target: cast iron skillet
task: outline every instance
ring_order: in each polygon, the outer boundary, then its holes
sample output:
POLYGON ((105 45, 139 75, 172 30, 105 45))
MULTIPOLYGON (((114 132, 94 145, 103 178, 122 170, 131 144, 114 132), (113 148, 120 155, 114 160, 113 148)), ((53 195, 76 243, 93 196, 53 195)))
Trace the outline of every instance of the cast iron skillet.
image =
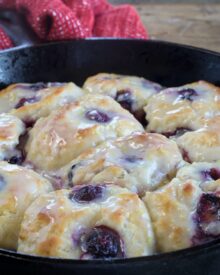
MULTIPOLYGON (((59 43, 2 51, 0 55, 0 88, 14 82, 63 81, 73 81, 80 86, 88 76, 101 72, 110 72, 142 76, 166 86, 175 86, 202 79, 220 85, 220 54, 190 47, 164 42, 132 40, 93 39, 59 43)), ((98 260, 87 261, 54 259, 23 255, 0 249, 0 274, 8 274, 12 272, 26 274, 54 275, 59 274, 70 275, 133 275, 137 274, 144 275, 217 275, 220 269, 220 239, 198 247, 175 252, 152 256, 120 260, 110 260, 106 261, 98 260)))

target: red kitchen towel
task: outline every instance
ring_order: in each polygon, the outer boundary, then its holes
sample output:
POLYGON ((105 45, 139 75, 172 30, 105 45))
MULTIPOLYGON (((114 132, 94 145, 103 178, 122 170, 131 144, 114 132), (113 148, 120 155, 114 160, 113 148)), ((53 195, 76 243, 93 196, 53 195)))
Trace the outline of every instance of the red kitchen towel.
MULTIPOLYGON (((113 6, 106 1, 108 0, 0 0, 0 8, 9 8, 16 9, 17 12, 23 13, 33 30, 42 41, 52 41, 91 37, 108 37, 131 38, 136 38, 147 39, 147 33, 134 7, 130 5, 113 6)), ((13 44, 10 39, 0 27, 0 49, 10 48, 13 44)))

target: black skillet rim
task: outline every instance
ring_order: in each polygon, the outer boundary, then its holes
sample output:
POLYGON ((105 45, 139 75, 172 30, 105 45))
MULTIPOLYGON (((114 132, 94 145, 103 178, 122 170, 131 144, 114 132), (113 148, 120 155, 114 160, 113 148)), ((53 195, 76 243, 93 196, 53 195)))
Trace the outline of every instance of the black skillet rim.
MULTIPOLYGON (((147 256, 128 258, 123 259, 89 260, 84 260, 66 259, 51 257, 46 257, 24 254, 4 249, 0 249, 0 256, 4 256, 10 258, 32 262, 46 263, 51 264, 55 263, 59 264, 76 265, 97 266, 97 264, 107 265, 111 264, 124 264, 149 263, 161 260, 169 260, 173 258, 188 257, 192 257, 196 255, 200 254, 204 252, 208 252, 219 249, 220 252, 220 239, 219 239, 200 245, 176 251, 157 254, 147 256)), ((166 45, 203 53, 211 55, 220 56, 220 52, 210 50, 189 45, 172 42, 157 40, 130 39, 112 38, 102 38, 94 37, 96 38, 79 39, 51 42, 47 43, 28 46, 19 46, 3 50, 0 52, 0 56, 4 54, 16 52, 26 49, 39 48, 45 48, 52 45, 63 45, 86 41, 103 41, 101 42, 110 41, 114 41, 120 43, 142 43, 159 45, 166 45)))
POLYGON ((56 41, 52 42, 40 43, 33 45, 23 45, 10 48, 6 49, 0 51, 0 56, 5 53, 16 52, 24 49, 39 48, 43 47, 41 48, 47 47, 51 45, 62 45, 87 41, 85 42, 91 41, 95 41, 93 42, 99 41, 104 42, 108 41, 112 41, 120 43, 126 43, 124 42, 133 43, 142 43, 153 44, 158 45, 156 44, 164 45, 173 46, 187 49, 208 54, 215 55, 220 57, 220 52, 215 51, 186 44, 180 44, 180 43, 161 40, 149 40, 141 39, 121 38, 115 38, 107 37, 103 38, 97 37, 91 37, 93 38, 77 39, 70 40, 56 41))

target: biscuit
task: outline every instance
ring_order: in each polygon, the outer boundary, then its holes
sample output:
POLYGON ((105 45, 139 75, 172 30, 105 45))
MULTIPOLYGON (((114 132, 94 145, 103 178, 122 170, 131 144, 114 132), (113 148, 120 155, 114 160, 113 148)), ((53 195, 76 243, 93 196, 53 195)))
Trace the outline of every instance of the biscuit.
POLYGON ((184 159, 189 162, 211 162, 220 160, 220 115, 213 118, 208 120, 207 121, 203 128, 195 131, 188 132, 179 137, 177 137, 174 139, 179 147, 183 154, 184 159))
POLYGON ((168 88, 153 96, 149 100, 148 105, 144 109, 146 113, 146 118, 148 122, 147 131, 161 133, 168 137, 173 136, 179 136, 189 131, 197 130, 204 126, 206 120, 211 118, 218 114, 220 110, 220 88, 217 87, 205 81, 201 81, 175 88, 168 88))
POLYGON ((0 160, 6 160, 12 163, 20 163, 23 161, 23 157, 21 152, 16 148, 19 143, 19 138, 25 131, 25 127, 22 121, 18 118, 10 114, 2 113, 4 114, 0 114, 0 160))
MULTIPOLYGON (((158 252, 168 252, 186 248, 205 243, 220 237, 220 224, 219 220, 220 202, 220 180, 209 182, 203 176, 202 180, 192 180, 190 174, 186 180, 177 178, 173 179, 169 184, 153 192, 147 192, 143 199, 149 211, 152 221, 157 242, 157 248, 158 252)), ((193 174, 192 178, 197 178, 193 174)))
POLYGON ((131 112, 140 122, 145 123, 144 120, 145 114, 142 108, 147 105, 149 98, 153 95, 159 92, 162 88, 159 84, 152 82, 141 77, 120 75, 114 74, 104 73, 100 73, 90 77, 84 82, 83 88, 91 93, 96 94, 101 94, 110 96, 116 100, 124 108, 131 112))
POLYGON ((177 170, 183 163, 182 157, 176 143, 159 134, 140 133, 136 133, 129 136, 123 137, 118 139, 105 142, 95 148, 90 149, 82 154, 67 165, 59 170, 55 175, 55 179, 62 180, 64 186, 67 187, 80 184, 88 184, 91 182, 98 184, 103 182, 108 183, 114 183, 127 188, 134 192, 138 192, 140 196, 148 190, 154 190, 165 183, 170 181, 175 174, 177 170))
POLYGON ((90 95, 82 97, 81 102, 75 102, 64 106, 51 113, 48 117, 39 119, 29 133, 29 137, 27 142, 26 149, 27 156, 26 161, 32 163, 37 169, 46 170, 52 170, 60 168, 75 158, 88 148, 93 147, 108 139, 120 137, 128 135, 136 131, 143 131, 143 127, 141 125, 128 111, 124 109, 110 97, 99 95, 90 95))
POLYGON ((0 247, 8 249, 17 249, 18 234, 20 229, 20 225, 23 218, 24 212, 31 203, 40 195, 48 192, 52 190, 51 184, 45 179, 33 171, 26 168, 15 165, 8 164, 7 162, 1 161, 0 164, 0 247))
POLYGON ((77 186, 70 190, 60 190, 41 196, 27 209, 21 228, 19 239, 18 251, 24 253, 52 257, 75 259, 96 259, 125 258, 142 256, 154 253, 154 237, 148 213, 143 203, 136 194, 132 193, 126 189, 111 185, 88 185, 86 186, 77 186))
MULTIPOLYGON (((52 86, 57 84, 51 83, 49 87, 41 90, 35 91, 30 92, 30 89, 25 90, 25 92, 20 100, 17 104, 14 109, 10 110, 12 114, 18 117, 25 122, 27 126, 31 126, 35 123, 37 119, 48 116, 52 111, 68 103, 78 100, 81 96, 85 94, 83 90, 78 87, 73 83, 69 83, 63 84, 59 86, 52 86)), ((16 96, 16 90, 12 89, 8 96, 16 96)), ((0 105, 1 103, 1 96, 0 98, 0 105)))

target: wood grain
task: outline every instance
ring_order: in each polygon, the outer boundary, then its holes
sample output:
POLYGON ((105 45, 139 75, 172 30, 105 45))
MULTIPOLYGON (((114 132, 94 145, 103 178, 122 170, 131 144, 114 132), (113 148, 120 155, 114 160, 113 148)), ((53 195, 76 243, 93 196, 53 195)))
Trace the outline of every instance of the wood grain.
POLYGON ((135 4, 135 6, 139 12, 144 24, 147 28, 152 39, 171 41, 200 47, 220 52, 220 4, 171 4, 167 3, 163 4, 148 4, 135 4))

